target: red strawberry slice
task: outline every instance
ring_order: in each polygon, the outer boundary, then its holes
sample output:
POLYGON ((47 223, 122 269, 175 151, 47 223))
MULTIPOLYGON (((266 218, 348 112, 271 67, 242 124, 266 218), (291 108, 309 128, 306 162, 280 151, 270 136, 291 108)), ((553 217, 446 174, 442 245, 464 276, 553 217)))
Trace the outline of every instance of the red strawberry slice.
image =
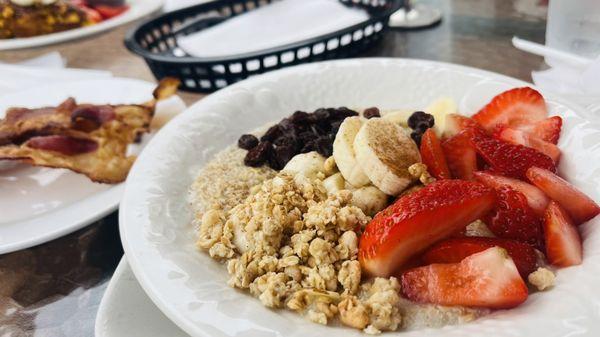
POLYGON ((503 187, 497 191, 497 202, 494 211, 489 214, 484 220, 492 232, 498 237, 516 240, 530 244, 536 247, 541 247, 543 241, 542 224, 542 220, 529 206, 526 197, 521 193, 509 187, 503 187))
POLYGON ((553 201, 549 204, 545 217, 544 227, 547 257, 549 262, 554 265, 560 267, 565 267, 582 264, 582 247, 581 238, 576 228, 571 219, 564 209, 557 203, 557 202, 553 201))
POLYGON ((550 171, 535 167, 531 167, 527 172, 527 178, 536 186, 544 192, 547 196, 556 201, 565 209, 577 225, 581 224, 593 218, 600 213, 600 206, 590 198, 571 184, 565 180, 550 171))
POLYGON ((543 216, 550 200, 544 193, 544 192, 535 186, 519 180, 485 172, 474 172, 475 179, 492 188, 499 190, 504 187, 509 187, 522 193, 525 197, 529 206, 540 216, 543 216))
POLYGON ((493 309, 503 309, 515 307, 524 302, 528 296, 527 286, 521 277, 513 261, 504 249, 497 247, 493 247, 465 258, 460 263, 442 264, 434 264, 409 270, 403 273, 401 277, 402 290, 405 296, 412 301, 452 306, 456 305, 474 307, 481 307, 493 309))
POLYGON ((119 15, 123 13, 129 9, 129 5, 118 6, 96 5, 93 9, 97 10, 104 19, 109 19, 119 15))
POLYGON ((492 132, 499 125, 506 125, 510 127, 516 127, 522 125, 532 124, 547 118, 547 108, 543 96, 537 91, 528 87, 510 89, 496 96, 484 107, 479 112, 473 116, 473 119, 489 132, 492 132))
POLYGON ((455 180, 439 180, 417 191, 400 198, 387 208, 377 214, 366 227, 359 244, 359 259, 363 267, 370 275, 387 277, 399 268, 411 257, 418 254, 433 244, 455 233, 475 220, 480 218, 491 210, 495 201, 494 191, 478 182, 455 180))
POLYGON ((535 249, 529 245, 515 240, 496 238, 474 237, 465 237, 446 240, 439 243, 430 248, 422 257, 423 261, 428 264, 437 263, 457 263, 471 255, 496 246, 506 249, 518 269, 521 276, 525 278, 537 268, 537 255, 535 249))
POLYGON ((423 163, 427 166, 429 172, 437 179, 450 179, 451 177, 450 173, 440 142, 432 128, 426 130, 421 139, 420 151, 423 163))
POLYGON ((446 123, 444 129, 444 137, 449 138, 455 135, 464 130, 471 128, 482 128, 476 121, 471 118, 457 114, 448 114, 446 117, 446 123))
POLYGON ((495 137, 499 139, 510 143, 517 144, 532 148, 550 157, 557 164, 561 155, 560 149, 554 144, 543 140, 523 131, 501 126, 494 134, 495 137))
POLYGON ((559 139, 562 125, 563 122, 561 117, 557 116, 553 116, 537 123, 530 125, 524 125, 519 127, 519 130, 526 132, 532 136, 550 143, 557 144, 559 139))
POLYGON ((525 174, 530 167, 539 167, 550 170, 554 172, 556 168, 553 160, 546 155, 534 149, 520 145, 508 143, 504 141, 489 137, 481 132, 473 132, 472 142, 476 150, 490 167, 495 172, 503 175, 520 179, 525 179, 525 174))
POLYGON ((467 129, 460 132, 442 143, 443 151, 447 161, 447 164, 451 173, 454 178, 469 180, 473 179, 473 174, 477 169, 477 158, 476 153, 471 141, 473 129, 467 129))

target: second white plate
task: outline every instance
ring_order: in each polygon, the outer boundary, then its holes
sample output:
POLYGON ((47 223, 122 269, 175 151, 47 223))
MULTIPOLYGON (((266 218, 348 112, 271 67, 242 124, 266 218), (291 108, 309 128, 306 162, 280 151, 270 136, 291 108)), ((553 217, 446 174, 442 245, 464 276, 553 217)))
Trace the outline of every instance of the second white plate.
MULTIPOLYGON (((111 185, 95 183, 83 175, 64 169, 45 168, 0 161, 0 249, 1 254, 33 246, 67 234, 96 220, 117 208, 124 189, 124 184, 111 185)), ((131 103, 138 104, 152 99, 152 94, 155 84, 139 80, 119 78, 79 81, 37 87, 5 95, 0 97, 0 118, 4 116, 6 110, 11 107, 24 107, 33 108, 47 106, 55 106, 69 97, 73 97, 80 103, 110 104, 131 103)), ((151 136, 145 135, 143 143, 130 146, 131 153, 138 153, 151 136)))
POLYGON ((52 44, 75 39, 99 33, 119 26, 137 19, 147 16, 160 9, 163 4, 164 0, 130 0, 126 2, 131 6, 127 11, 115 17, 90 26, 70 30, 61 32, 38 36, 26 38, 4 39, 0 39, 0 50, 8 50, 35 47, 52 44))

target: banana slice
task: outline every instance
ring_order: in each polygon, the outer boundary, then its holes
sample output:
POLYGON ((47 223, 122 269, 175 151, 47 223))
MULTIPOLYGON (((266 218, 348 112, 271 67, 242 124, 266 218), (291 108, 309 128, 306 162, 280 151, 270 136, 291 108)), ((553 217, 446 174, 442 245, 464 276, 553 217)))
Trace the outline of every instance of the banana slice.
POLYGON ((341 173, 336 173, 332 175, 323 180, 323 184, 328 193, 329 194, 333 194, 341 190, 345 190, 345 181, 341 173))
POLYGON ((301 173, 309 179, 314 180, 319 172, 323 172, 324 168, 325 158, 321 155, 315 151, 312 152, 297 154, 287 163, 283 169, 283 171, 287 171, 297 173, 301 173))
POLYGON ((366 186, 352 191, 352 197, 351 204, 355 206, 360 208, 367 216, 372 216, 383 209, 387 206, 388 195, 383 192, 374 186, 366 186))
POLYGON ((382 118, 386 120, 388 120, 400 125, 403 127, 408 127, 407 121, 414 111, 415 110, 394 110, 390 111, 384 112, 382 114, 382 118))
POLYGON ((346 118, 340 126, 333 143, 333 155, 336 164, 339 170, 346 181, 355 187, 360 187, 370 183, 369 179, 356 160, 354 147, 353 143, 356 135, 364 122, 359 116, 346 118))
POLYGON ((365 173, 373 184, 386 194, 395 196, 404 190, 414 179, 409 173, 407 168, 413 164, 421 161, 420 153, 414 141, 404 132, 400 126, 390 121, 380 118, 374 118, 366 121, 354 139, 354 148, 357 160, 365 173))
POLYGON ((445 129, 446 119, 446 115, 454 113, 458 113, 458 109, 457 104, 453 98, 444 96, 437 99, 431 103, 424 110, 424 111, 434 116, 435 121, 434 128, 438 136, 442 135, 445 129))

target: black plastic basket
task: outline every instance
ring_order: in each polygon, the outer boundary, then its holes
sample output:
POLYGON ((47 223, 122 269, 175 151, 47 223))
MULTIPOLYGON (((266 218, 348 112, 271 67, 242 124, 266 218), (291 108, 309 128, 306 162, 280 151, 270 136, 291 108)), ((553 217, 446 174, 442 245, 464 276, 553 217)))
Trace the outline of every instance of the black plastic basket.
POLYGON ((143 57, 156 78, 160 79, 169 76, 179 78, 182 82, 181 89, 194 92, 211 92, 251 76, 287 66, 330 59, 352 57, 368 48, 381 39, 382 35, 387 29, 387 23, 390 15, 401 6, 403 0, 339 0, 347 5, 364 7, 371 17, 363 22, 342 30, 299 42, 257 52, 235 55, 224 58, 199 58, 190 56, 177 46, 176 36, 190 34, 212 26, 232 17, 273 2, 272 0, 218 0, 166 13, 143 23, 126 33, 125 44, 129 50, 143 57))

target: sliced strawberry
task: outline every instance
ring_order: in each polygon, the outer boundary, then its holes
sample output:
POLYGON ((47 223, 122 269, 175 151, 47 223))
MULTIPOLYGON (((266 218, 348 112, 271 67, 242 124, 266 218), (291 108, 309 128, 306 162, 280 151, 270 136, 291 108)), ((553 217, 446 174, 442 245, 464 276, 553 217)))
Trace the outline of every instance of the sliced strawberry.
POLYGON ((437 179, 450 179, 451 177, 450 173, 440 142, 432 128, 426 130, 421 139, 420 151, 423 163, 427 166, 429 172, 437 179))
POLYGON ((590 198, 571 184, 565 180, 550 171, 535 167, 531 167, 527 172, 527 178, 536 186, 540 189, 550 198, 558 202, 568 213, 577 225, 581 224, 593 218, 600 213, 600 206, 590 198))
POLYGON ((448 114, 446 117, 446 123, 444 129, 444 137, 449 138, 455 135, 464 130, 471 128, 482 128, 476 121, 471 118, 462 115, 456 114, 448 114))
POLYGON ((537 268, 537 255, 535 249, 529 245, 515 240, 497 238, 475 237, 466 237, 445 240, 433 246, 423 255, 422 259, 426 264, 439 263, 457 263, 471 255, 496 246, 506 249, 513 260, 522 277, 525 278, 537 268))
POLYGON ((501 124, 513 127, 535 123, 547 118, 547 108, 543 96, 537 91, 528 87, 510 89, 494 97, 489 103, 473 116, 473 119, 489 132, 493 132, 496 127, 501 124))
POLYGON ((495 137, 499 139, 510 143, 517 144, 532 148, 550 157, 556 164, 560 160, 561 153, 560 149, 554 144, 538 138, 526 132, 519 130, 506 127, 500 127, 494 134, 495 137))
POLYGON ((501 187, 497 192, 497 202, 494 211, 487 215, 484 221, 495 235, 502 238, 512 239, 527 243, 537 247, 541 247, 543 242, 542 225, 542 219, 529 206, 526 197, 521 193, 509 187, 501 187))
POLYGON ((473 174, 477 169, 477 158, 476 153, 471 141, 473 131, 471 129, 467 129, 460 132, 442 143, 443 151, 447 161, 447 164, 451 173, 454 178, 469 180, 473 179, 473 174))
POLYGON ((442 264, 434 264, 409 270, 403 273, 401 277, 402 291, 407 298, 416 302, 433 303, 443 305, 456 305, 474 307, 481 307, 493 309, 503 309, 515 307, 524 302, 528 296, 527 286, 521 277, 513 261, 504 249, 497 247, 493 247, 465 258, 460 263, 442 264))
POLYGON ((503 175, 520 179, 524 179, 526 171, 531 167, 539 167, 555 171, 555 163, 550 157, 534 149, 520 145, 510 143, 490 137, 481 132, 473 132, 472 143, 476 150, 491 168, 495 172, 503 175))
POLYGON ((549 205, 545 215, 544 227, 547 257, 550 263, 559 267, 565 267, 582 264, 582 247, 581 238, 575 226, 566 211, 556 202, 552 201, 549 205))
POLYGON ((499 190, 504 187, 509 187, 522 193, 526 197, 528 205, 540 216, 543 216, 550 200, 540 189, 535 186, 519 180, 485 172, 475 172, 474 175, 477 180, 490 187, 499 190))
POLYGON ((558 116, 553 116, 537 123, 530 125, 524 125, 519 127, 520 130, 526 132, 532 136, 550 143, 557 144, 559 139, 562 125, 562 118, 558 116))
POLYGON ((102 15, 96 10, 90 7, 84 6, 84 5, 79 7, 85 14, 88 21, 92 22, 93 23, 98 23, 102 21, 103 19, 102 15))
POLYGON ((478 182, 455 180, 438 180, 413 193, 401 197, 386 209, 378 213, 366 227, 359 244, 359 259, 364 270, 372 275, 386 277, 390 275, 401 266, 412 256, 416 255, 438 241, 451 235, 475 220, 480 218, 491 210, 495 201, 494 191, 478 182))
POLYGON ((99 12, 103 19, 107 20, 123 13, 129 9, 129 5, 118 6, 97 5, 93 8, 99 12))

